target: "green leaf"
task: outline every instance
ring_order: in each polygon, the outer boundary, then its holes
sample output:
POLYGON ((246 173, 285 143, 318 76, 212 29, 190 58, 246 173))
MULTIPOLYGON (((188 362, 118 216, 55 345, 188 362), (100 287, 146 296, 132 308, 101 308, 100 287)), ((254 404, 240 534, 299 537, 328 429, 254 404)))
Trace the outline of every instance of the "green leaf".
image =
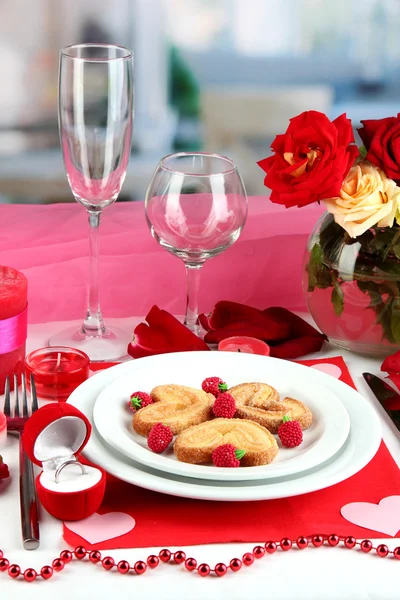
POLYGON ((334 289, 332 291, 331 299, 334 309, 336 315, 340 317, 343 311, 344 307, 344 296, 343 291, 339 282, 335 277, 333 280, 334 289))
POLYGON ((226 391, 228 389, 228 385, 224 382, 218 384, 218 389, 221 391, 226 391))
POLYGON ((246 451, 241 449, 236 449, 235 452, 235 457, 239 460, 241 460, 244 456, 246 453, 246 451))
POLYGON ((362 145, 359 147, 359 151, 362 158, 365 159, 367 155, 367 151, 364 145, 362 145))
POLYGON ((400 343, 400 307, 397 301, 392 303, 392 307, 390 323, 392 335, 395 343, 398 344, 400 343))
POLYGON ((317 243, 315 243, 311 251, 309 261, 306 267, 306 270, 308 274, 308 291, 311 292, 317 287, 320 289, 326 289, 332 285, 332 278, 329 270, 323 262, 323 254, 321 246, 317 243))

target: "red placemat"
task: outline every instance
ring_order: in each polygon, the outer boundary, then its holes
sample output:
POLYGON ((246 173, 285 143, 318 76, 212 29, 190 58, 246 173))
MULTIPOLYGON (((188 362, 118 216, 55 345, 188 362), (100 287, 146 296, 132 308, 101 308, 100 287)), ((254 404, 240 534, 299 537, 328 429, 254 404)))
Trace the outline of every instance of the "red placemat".
MULTIPOLYGON (((383 533, 354 525, 341 516, 340 509, 346 504, 353 502, 367 502, 376 504, 385 497, 400 494, 400 471, 383 441, 376 455, 365 468, 345 481, 320 491, 285 499, 250 502, 217 502, 179 498, 145 490, 118 480, 109 476, 104 502, 98 512, 102 514, 121 512, 129 514, 135 519, 136 525, 129 533, 119 537, 92 544, 72 531, 64 523, 64 539, 72 546, 82 544, 91 549, 103 549, 160 546, 182 546, 213 543, 240 542, 255 542, 287 536, 293 539, 300 535, 309 535, 319 532, 336 532, 341 535, 372 538, 387 537, 383 533)), ((335 373, 344 382, 355 387, 342 356, 326 359, 298 361, 309 366, 324 365, 318 368, 335 373)), ((393 537, 400 537, 400 531, 393 537)))

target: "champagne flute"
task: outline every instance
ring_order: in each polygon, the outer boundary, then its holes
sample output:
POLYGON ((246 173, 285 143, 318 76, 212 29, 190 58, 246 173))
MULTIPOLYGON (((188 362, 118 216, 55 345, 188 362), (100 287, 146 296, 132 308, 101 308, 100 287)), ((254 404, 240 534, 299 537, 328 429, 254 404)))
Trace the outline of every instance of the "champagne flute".
POLYGON ((59 124, 61 145, 68 181, 75 199, 87 209, 89 224, 90 266, 88 304, 86 316, 80 329, 71 327, 52 336, 49 341, 49 346, 72 346, 86 352, 92 361, 109 361, 121 359, 127 356, 127 347, 132 338, 131 332, 105 326, 99 302, 99 228, 102 211, 116 200, 123 184, 130 155, 133 119, 133 67, 132 52, 127 48, 105 44, 79 44, 64 48, 60 55, 59 86, 59 124))
POLYGON ((207 259, 217 256, 237 240, 247 218, 247 198, 243 182, 233 161, 220 155, 201 152, 186 153, 182 152, 164 157, 159 163, 154 173, 146 195, 145 206, 146 218, 152 235, 162 247, 183 260, 186 268, 187 290, 186 311, 184 323, 191 330, 199 336, 200 330, 198 323, 198 298, 201 268, 207 259))

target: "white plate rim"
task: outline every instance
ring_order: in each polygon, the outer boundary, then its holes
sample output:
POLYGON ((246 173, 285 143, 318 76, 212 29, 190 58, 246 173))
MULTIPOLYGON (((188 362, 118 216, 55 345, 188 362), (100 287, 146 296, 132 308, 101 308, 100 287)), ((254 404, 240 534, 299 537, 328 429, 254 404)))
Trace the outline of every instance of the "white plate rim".
MULTIPOLYGON (((99 434, 107 444, 128 458, 156 470, 188 478, 228 481, 249 481, 289 476, 311 469, 321 464, 336 454, 346 441, 350 430, 350 419, 347 411, 340 399, 328 388, 316 382, 314 378, 315 369, 306 375, 310 381, 308 406, 313 409, 315 414, 327 412, 322 426, 325 428, 324 437, 305 450, 297 459, 285 462, 274 462, 269 465, 254 467, 243 467, 239 469, 219 468, 208 465, 194 465, 176 461, 167 456, 155 454, 135 441, 135 434, 128 432, 120 422, 123 408, 119 405, 116 413, 109 409, 116 402, 127 404, 125 400, 121 400, 118 388, 129 387, 132 391, 132 382, 125 382, 136 375, 133 371, 116 379, 103 389, 96 399, 93 409, 93 421, 99 434), (321 399, 324 405, 314 408, 315 396, 321 399), (340 421, 340 430, 336 425, 340 421)), ((280 361, 279 365, 284 367, 289 376, 292 363, 280 361)), ((286 453, 285 449, 280 448, 279 453, 286 453)), ((232 356, 224 353, 225 359, 232 356)), ((267 374, 264 381, 268 382, 267 374)))
MULTIPOLYGON (((159 472, 143 469, 140 465, 128 460, 104 446, 94 428, 83 453, 87 459, 101 466, 111 474, 124 481, 157 492, 189 498, 219 501, 252 501, 290 497, 308 493, 329 487, 350 477, 362 469, 375 455, 381 442, 381 427, 379 418, 372 405, 355 390, 343 382, 317 370, 320 382, 337 391, 345 399, 344 404, 349 413, 350 419, 357 416, 357 408, 367 414, 369 419, 369 431, 368 444, 361 457, 357 446, 365 441, 364 429, 356 424, 350 431, 349 437, 339 454, 315 471, 298 477, 264 483, 240 485, 223 482, 209 482, 205 485, 178 477, 170 478, 159 472)), ((78 387, 71 395, 68 402, 80 409, 92 423, 92 411, 94 402, 104 385, 132 369, 132 362, 128 361, 98 373, 78 387)), ((267 360, 280 360, 269 358, 267 360)))

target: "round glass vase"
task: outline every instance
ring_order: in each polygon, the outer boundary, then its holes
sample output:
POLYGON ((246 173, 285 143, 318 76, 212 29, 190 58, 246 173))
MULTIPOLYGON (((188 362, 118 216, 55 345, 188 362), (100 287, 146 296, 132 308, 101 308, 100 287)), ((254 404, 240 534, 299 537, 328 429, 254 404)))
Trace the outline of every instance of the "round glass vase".
POLYGON ((343 228, 336 224, 332 215, 325 213, 319 220, 309 238, 304 261, 303 280, 303 288, 309 310, 317 325, 330 341, 342 348, 364 355, 383 357, 400 349, 400 227, 396 224, 391 228, 373 227, 357 238, 351 238, 343 228))

